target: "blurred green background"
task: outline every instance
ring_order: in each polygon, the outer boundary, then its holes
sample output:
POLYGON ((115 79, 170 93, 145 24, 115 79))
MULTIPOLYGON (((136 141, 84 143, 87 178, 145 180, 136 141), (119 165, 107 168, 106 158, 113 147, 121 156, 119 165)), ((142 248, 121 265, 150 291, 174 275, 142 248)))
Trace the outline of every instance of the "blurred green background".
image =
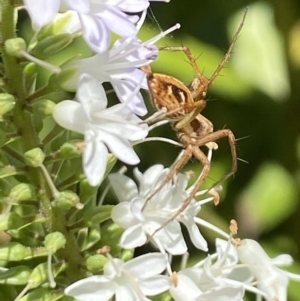
MULTIPOLYGON (((300 176, 299 164, 300 150, 300 0, 253 1, 235 0, 231 1, 213 0, 208 1, 190 0, 173 0, 167 4, 151 2, 154 18, 150 12, 141 36, 144 39, 154 36, 160 27, 164 30, 177 23, 181 23, 181 28, 168 37, 158 42, 158 46, 188 46, 197 60, 200 68, 208 78, 222 59, 241 20, 246 7, 249 9, 243 29, 235 45, 230 61, 209 90, 207 107, 202 113, 213 122, 216 131, 225 127, 231 129, 236 136, 238 157, 247 162, 238 161, 238 170, 234 177, 224 182, 220 206, 204 206, 199 216, 222 227, 227 231, 230 219, 235 218, 239 225, 239 238, 254 238, 264 246, 270 255, 290 253, 296 261, 293 271, 299 271, 300 251, 300 204, 299 200, 300 176)), ((183 53, 161 52, 158 60, 152 65, 153 71, 169 74, 178 78, 188 85, 194 77, 194 72, 183 53)), ((174 160, 180 149, 162 142, 157 143, 149 142, 137 148, 143 162, 139 167, 142 171, 154 163, 161 163, 168 167, 174 160)), ((213 153, 211 174, 205 184, 209 186, 231 170, 231 158, 229 145, 226 138, 219 142, 219 149, 213 153)), ((164 136, 177 139, 169 124, 153 131, 152 136, 164 136)), ((300 300, 300 283, 293 283, 290 287, 290 300, 300 300)), ((194 170, 197 175, 201 170, 201 165, 194 159, 184 170, 194 170)), ((214 235, 203 230, 205 234, 213 244, 214 235)))

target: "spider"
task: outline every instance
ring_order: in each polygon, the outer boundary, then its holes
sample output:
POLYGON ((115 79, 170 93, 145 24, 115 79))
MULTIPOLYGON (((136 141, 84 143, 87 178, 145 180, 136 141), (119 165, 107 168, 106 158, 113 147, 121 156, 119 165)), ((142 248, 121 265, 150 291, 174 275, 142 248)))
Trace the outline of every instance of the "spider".
MULTIPOLYGON (((183 145, 183 150, 180 157, 174 164, 169 173, 161 184, 146 200, 144 207, 150 199, 167 184, 179 170, 183 168, 192 156, 201 162, 203 169, 192 190, 188 197, 183 203, 180 209, 162 226, 153 233, 154 234, 177 217, 186 209, 209 174, 210 168, 210 161, 207 156, 199 147, 205 146, 210 150, 217 149, 216 141, 227 136, 230 145, 232 160, 232 166, 231 171, 215 184, 214 187, 222 181, 228 178, 236 172, 237 168, 237 157, 235 143, 235 137, 233 133, 230 129, 223 129, 214 131, 212 122, 199 113, 206 107, 206 99, 207 91, 228 61, 232 52, 233 47, 244 24, 248 8, 246 9, 241 22, 233 38, 230 46, 223 59, 210 78, 206 78, 200 71, 192 54, 188 47, 164 47, 159 49, 174 51, 183 51, 187 57, 196 74, 196 76, 190 85, 186 86, 179 80, 174 77, 165 74, 153 73, 149 65, 143 66, 141 69, 146 73, 151 101, 156 109, 162 113, 159 119, 167 118, 176 132, 179 139, 183 145)), ((214 197, 216 204, 219 199, 218 193, 210 189, 209 191, 214 197)))

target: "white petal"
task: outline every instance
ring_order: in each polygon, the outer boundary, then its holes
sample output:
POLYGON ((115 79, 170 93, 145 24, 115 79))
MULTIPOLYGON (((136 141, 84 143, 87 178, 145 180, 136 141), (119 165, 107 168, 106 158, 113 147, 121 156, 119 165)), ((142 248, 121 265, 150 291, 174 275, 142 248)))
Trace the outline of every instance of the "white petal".
POLYGON ((153 296, 161 293, 169 289, 171 284, 170 281, 170 279, 166 276, 158 275, 160 276, 153 277, 140 281, 139 282, 139 287, 145 295, 149 296, 153 296))
POLYGON ((104 144, 94 139, 89 139, 89 141, 86 141, 86 147, 83 154, 83 166, 85 174, 91 186, 96 186, 100 184, 102 180, 107 166, 108 150, 104 144))
POLYGON ((71 130, 82 134, 85 132, 86 124, 88 123, 88 119, 85 113, 82 108, 81 104, 75 101, 67 100, 66 100, 57 104, 54 109, 53 113, 53 117, 58 124, 63 127, 69 130, 71 130))
POLYGON ((137 30, 135 26, 130 22, 130 20, 127 15, 120 10, 114 7, 106 5, 105 10, 100 13, 96 13, 97 16, 101 18, 106 25, 110 30, 111 31, 116 33, 121 36, 132 36, 137 34, 137 30))
POLYGON ((118 80, 112 79, 111 82, 115 91, 121 102, 125 102, 132 112, 140 116, 144 116, 147 112, 147 108, 146 107, 142 96, 140 92, 136 93, 136 94, 133 98, 132 96, 136 87, 136 85, 130 82, 129 82, 122 80, 118 80), (130 99, 130 103, 126 101, 130 99))
POLYGON ((88 0, 64 0, 68 5, 71 9, 77 11, 78 13, 82 13, 87 14, 89 12, 90 8, 90 4, 88 0))
POLYGON ((128 249, 135 248, 141 246, 145 244, 147 240, 147 237, 140 224, 135 225, 125 230, 121 238, 120 243, 120 244, 123 248, 128 249))
POLYGON ((188 277, 188 276, 181 272, 180 271, 177 275, 178 279, 178 284, 175 288, 173 285, 170 289, 170 293, 172 297, 173 297, 175 301, 198 301, 198 297, 200 296, 202 292, 201 291, 191 278, 188 277))
POLYGON ((129 202, 135 197, 138 195, 138 190, 136 185, 134 181, 128 177, 122 174, 118 173, 114 173, 109 175, 109 177, 110 183, 117 197, 120 202, 129 202))
POLYGON ((126 229, 137 224, 138 220, 132 215, 130 208, 130 203, 128 202, 123 202, 113 207, 115 208, 112 209, 111 216, 112 220, 123 228, 126 229))
POLYGON ((136 278, 147 279, 147 278, 155 276, 161 273, 166 269, 168 260, 167 261, 167 256, 168 255, 156 252, 154 253, 149 253, 135 258, 125 263, 123 268, 127 270, 129 270, 131 275, 136 278))
POLYGON ((94 77, 87 73, 83 73, 79 78, 79 86, 76 95, 76 97, 80 102, 83 106, 83 108, 88 116, 91 116, 92 112, 99 111, 106 109, 107 105, 107 100, 105 91, 101 83, 94 77))
POLYGON ((109 46, 110 40, 110 34, 106 26, 102 20, 94 16, 82 14, 79 14, 83 30, 84 37, 86 41, 91 47, 95 52, 101 53, 107 50, 109 46))
POLYGON ((244 289, 242 285, 238 286, 230 286, 227 284, 220 284, 219 286, 209 291, 203 293, 198 300, 201 301, 211 300, 218 301, 241 301, 244 295, 244 289))
POLYGON ((140 161, 139 157, 137 155, 133 149, 131 144, 127 140, 120 136, 118 136, 112 135, 103 131, 101 134, 101 140, 106 144, 110 151, 112 153, 120 160, 125 163, 132 165, 138 164, 140 161))
POLYGON ((39 28, 51 22, 55 17, 55 16, 58 12, 60 5, 60 0, 45 0, 41 1, 31 0, 24 0, 24 3, 27 10, 34 25, 38 27, 39 28))
POLYGON ((194 219, 188 220, 186 219, 184 223, 188 230, 190 237, 191 240, 195 247, 206 252, 208 249, 207 242, 201 234, 199 229, 198 227, 193 220, 194 219))
POLYGON ((129 283, 127 283, 121 286, 119 285, 116 291, 115 297, 115 301, 122 301, 126 300, 135 301, 146 301, 150 300, 141 295, 141 294, 138 287, 135 287, 129 283))
POLYGON ((79 301, 105 301, 110 299, 114 295, 115 291, 115 284, 108 278, 104 276, 91 276, 93 277, 86 278, 78 281, 74 283, 65 289, 65 294, 71 296, 75 298, 79 301))

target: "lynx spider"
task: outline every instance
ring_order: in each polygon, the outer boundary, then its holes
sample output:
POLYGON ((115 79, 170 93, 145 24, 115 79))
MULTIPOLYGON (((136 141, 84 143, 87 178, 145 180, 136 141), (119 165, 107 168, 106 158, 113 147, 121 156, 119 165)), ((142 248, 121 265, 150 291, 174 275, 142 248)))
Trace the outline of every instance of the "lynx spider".
MULTIPOLYGON (((199 113, 206 107, 206 97, 208 89, 229 60, 233 47, 244 24, 248 8, 246 9, 241 22, 233 38, 230 46, 223 59, 211 76, 208 80, 200 71, 188 47, 163 47, 162 50, 179 51, 183 51, 187 57, 195 72, 196 76, 192 82, 187 88, 181 81, 171 76, 165 74, 153 73, 149 65, 140 68, 146 73, 151 100, 155 108, 159 111, 165 111, 159 119, 167 118, 171 123, 179 138, 183 145, 183 151, 180 157, 174 164, 169 173, 161 184, 147 199, 144 207, 153 196, 162 189, 165 184, 173 178, 173 177, 189 160, 193 156, 201 162, 203 166, 202 172, 195 184, 189 196, 183 203, 180 209, 163 225, 154 232, 152 236, 158 231, 172 221, 186 209, 209 174, 210 168, 210 162, 208 158, 202 150, 200 150, 200 146, 205 146, 209 149, 215 149, 219 146, 214 142, 227 136, 229 142, 232 158, 232 167, 230 172, 214 185, 215 186, 235 173, 237 169, 237 157, 235 145, 235 137, 231 130, 225 129, 214 131, 212 122, 199 113)), ((219 195, 215 190, 208 191, 213 195, 216 203, 219 201, 219 195)))

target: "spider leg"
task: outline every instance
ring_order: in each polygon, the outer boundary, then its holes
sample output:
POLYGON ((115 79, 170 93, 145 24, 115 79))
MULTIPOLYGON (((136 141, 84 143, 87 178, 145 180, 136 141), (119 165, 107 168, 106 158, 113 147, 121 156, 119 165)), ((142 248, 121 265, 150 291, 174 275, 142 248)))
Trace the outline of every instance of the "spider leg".
MULTIPOLYGON (((202 163, 203 167, 202 171, 196 182, 192 191, 189 195, 187 199, 185 199, 182 205, 179 209, 175 214, 152 233, 151 237, 153 237, 155 234, 177 218, 188 206, 191 202, 197 192, 207 176, 208 176, 210 169, 210 162, 207 156, 200 150, 198 146, 193 146, 193 147, 192 151, 194 156, 202 163)), ((214 192, 212 195, 217 198, 217 197, 214 192)))
POLYGON ((208 88, 216 78, 220 72, 224 67, 227 62, 229 61, 233 48, 234 45, 237 40, 238 36, 241 31, 245 21, 246 15, 248 11, 248 6, 245 11, 241 22, 233 38, 230 46, 221 62, 208 81, 208 88))
MULTIPOLYGON (((187 199, 186 198, 181 207, 174 215, 161 226, 153 232, 152 236, 167 225, 178 217, 188 206, 198 191, 201 185, 207 177, 209 173, 210 169, 210 162, 206 155, 201 151, 199 147, 206 144, 211 145, 211 143, 227 136, 230 145, 232 158, 233 162, 231 171, 220 180, 213 185, 208 191, 214 198, 214 202, 216 205, 219 201, 219 194, 215 191, 210 191, 214 187, 235 173, 237 169, 237 158, 235 144, 235 139, 234 135, 231 130, 227 129, 223 129, 206 135, 205 137, 199 139, 192 147, 192 154, 202 163, 203 167, 202 173, 201 173, 187 199)), ((188 137, 185 138, 188 139, 188 137)))
POLYGON ((170 171, 163 181, 161 183, 158 188, 157 188, 148 196, 142 209, 142 211, 143 211, 147 204, 149 200, 163 188, 183 166, 185 166, 191 157, 193 152, 193 145, 189 145, 182 151, 181 155, 173 165, 170 171))

